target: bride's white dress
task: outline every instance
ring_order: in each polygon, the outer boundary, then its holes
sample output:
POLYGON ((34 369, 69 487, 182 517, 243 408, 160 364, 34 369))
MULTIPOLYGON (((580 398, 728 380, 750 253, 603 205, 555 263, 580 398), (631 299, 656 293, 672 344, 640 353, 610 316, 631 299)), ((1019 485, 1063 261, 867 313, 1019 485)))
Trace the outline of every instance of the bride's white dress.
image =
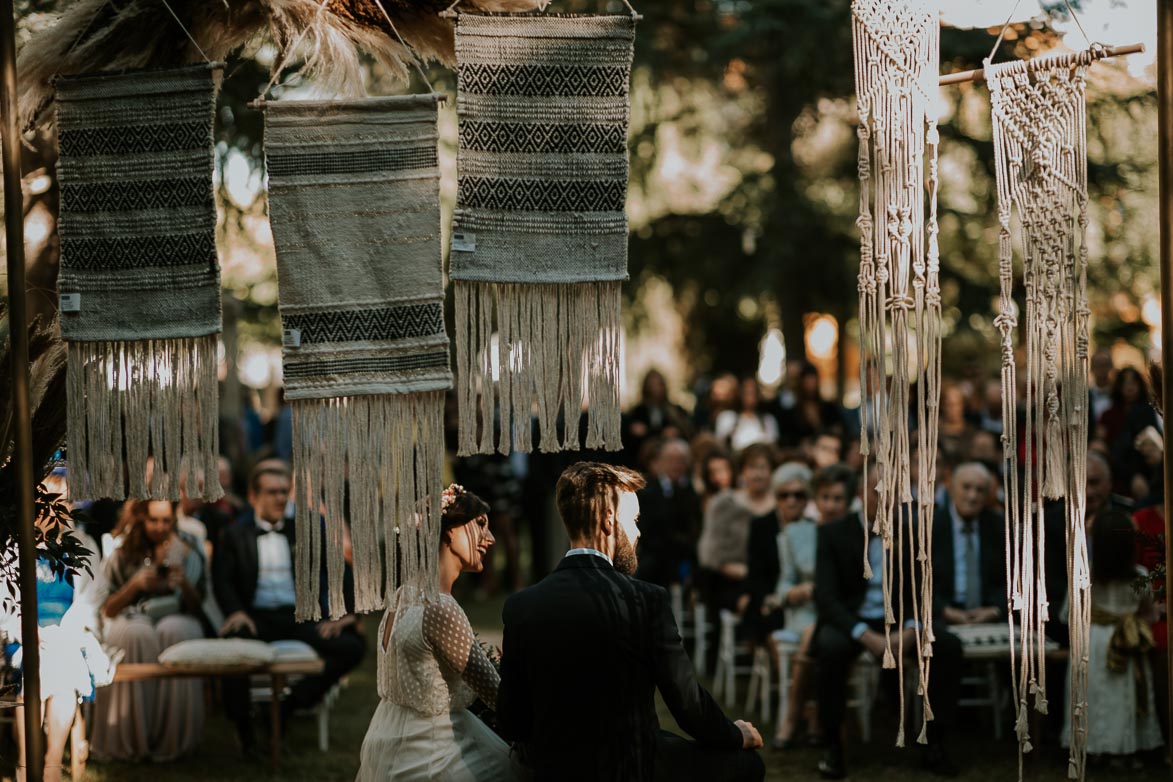
POLYGON ((381 700, 362 745, 358 782, 480 782, 513 781, 507 745, 466 708, 479 696, 489 707, 495 707, 499 676, 476 641, 466 615, 452 596, 443 594, 426 600, 402 587, 382 620, 378 638, 378 687, 381 700), (392 626, 387 637, 387 622, 392 626))

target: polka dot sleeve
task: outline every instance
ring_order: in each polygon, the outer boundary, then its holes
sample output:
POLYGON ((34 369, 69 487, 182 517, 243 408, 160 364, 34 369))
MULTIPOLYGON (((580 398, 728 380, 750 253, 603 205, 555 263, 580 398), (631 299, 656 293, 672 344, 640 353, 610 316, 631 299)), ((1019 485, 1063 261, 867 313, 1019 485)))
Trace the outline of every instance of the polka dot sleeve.
POLYGON ((439 601, 430 604, 425 608, 423 628, 424 635, 437 658, 443 664, 460 673, 463 680, 489 708, 495 708, 499 677, 498 673, 475 640, 471 626, 466 616, 454 599, 442 597, 439 601))

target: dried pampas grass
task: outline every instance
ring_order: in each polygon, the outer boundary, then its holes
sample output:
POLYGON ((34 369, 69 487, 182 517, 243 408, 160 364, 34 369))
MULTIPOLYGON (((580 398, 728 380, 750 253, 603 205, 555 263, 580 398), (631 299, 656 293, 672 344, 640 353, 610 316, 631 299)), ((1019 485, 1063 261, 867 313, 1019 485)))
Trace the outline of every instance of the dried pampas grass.
MULTIPOLYGON (((164 67, 201 62, 205 58, 223 60, 262 33, 279 48, 276 67, 303 60, 305 77, 315 80, 323 90, 345 95, 362 95, 361 52, 369 55, 387 67, 391 74, 406 80, 413 50, 422 60, 453 64, 454 46, 452 23, 437 14, 449 6, 451 0, 382 0, 382 4, 409 49, 400 44, 376 0, 115 0, 79 0, 66 10, 55 25, 33 36, 19 53, 18 72, 21 78, 20 117, 23 128, 51 121, 52 80, 56 75, 111 70, 164 67), (183 30, 190 30, 198 49, 183 30)), ((461 8, 489 11, 526 11, 545 6, 548 0, 463 0, 461 8)))

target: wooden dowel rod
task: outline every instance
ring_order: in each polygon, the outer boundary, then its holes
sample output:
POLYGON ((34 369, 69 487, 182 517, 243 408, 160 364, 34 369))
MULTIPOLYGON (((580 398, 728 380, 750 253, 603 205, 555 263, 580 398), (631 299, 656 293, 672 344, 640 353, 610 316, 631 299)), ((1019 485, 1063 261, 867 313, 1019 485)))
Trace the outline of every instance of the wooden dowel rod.
MULTIPOLYGON (((967 82, 984 80, 984 69, 967 70, 944 75, 940 78, 939 85, 944 86, 967 82)), ((1103 59, 1132 54, 1142 53, 1146 50, 1143 43, 1116 47, 1105 47, 1103 59)))

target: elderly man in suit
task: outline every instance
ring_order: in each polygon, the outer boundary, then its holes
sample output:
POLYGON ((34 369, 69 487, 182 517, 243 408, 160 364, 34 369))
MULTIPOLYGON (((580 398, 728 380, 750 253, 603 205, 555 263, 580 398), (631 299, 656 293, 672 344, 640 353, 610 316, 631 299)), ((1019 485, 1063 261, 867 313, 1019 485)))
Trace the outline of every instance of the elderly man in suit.
POLYGON ((641 517, 640 560, 636 578, 665 587, 683 582, 695 567, 697 542, 701 525, 700 499, 690 481, 691 454, 687 442, 678 438, 668 438, 659 443, 652 465, 652 475, 646 487, 638 492, 641 517))
MULTIPOLYGON (((223 528, 213 564, 213 584, 218 603, 227 617, 220 631, 221 636, 252 638, 268 641, 298 639, 313 647, 326 664, 322 674, 305 677, 295 684, 281 706, 282 721, 295 709, 314 706, 342 676, 357 666, 363 657, 366 643, 358 632, 356 617, 351 613, 335 621, 301 622, 295 621, 294 520, 284 516, 292 483, 288 467, 278 459, 259 463, 250 476, 249 497, 250 506, 233 525, 223 528)), ((256 739, 250 715, 248 680, 227 683, 224 689, 225 708, 236 727, 246 756, 256 750, 256 739)), ((348 570, 346 581, 347 605, 353 605, 353 582, 348 570)))
POLYGON ((934 573, 934 613, 951 625, 978 624, 1002 621, 1006 616, 1005 532, 1002 515, 988 509, 992 476, 984 465, 978 462, 967 462, 954 468, 948 488, 948 501, 937 509, 934 521, 932 558, 934 573))

